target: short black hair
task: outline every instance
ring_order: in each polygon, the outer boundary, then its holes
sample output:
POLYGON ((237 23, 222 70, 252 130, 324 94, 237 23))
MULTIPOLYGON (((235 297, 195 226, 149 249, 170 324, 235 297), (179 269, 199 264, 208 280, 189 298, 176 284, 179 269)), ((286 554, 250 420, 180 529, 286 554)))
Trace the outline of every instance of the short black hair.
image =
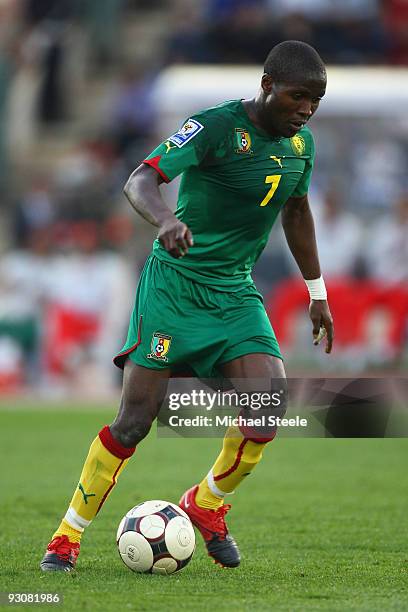
POLYGON ((308 44, 300 41, 293 40, 289 40, 281 43, 272 48, 265 61, 264 68, 264 72, 271 75, 276 82, 287 82, 302 81, 315 78, 326 79, 326 71, 324 63, 316 50, 308 44))

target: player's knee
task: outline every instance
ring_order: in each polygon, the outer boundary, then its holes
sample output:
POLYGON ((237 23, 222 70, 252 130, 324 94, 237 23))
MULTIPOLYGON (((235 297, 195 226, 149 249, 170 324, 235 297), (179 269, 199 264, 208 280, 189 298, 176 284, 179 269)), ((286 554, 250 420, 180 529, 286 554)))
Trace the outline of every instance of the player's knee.
POLYGON ((135 420, 124 422, 115 422, 110 428, 113 435, 122 446, 129 448, 136 446, 139 443, 147 436, 150 430, 152 423, 150 420, 139 420, 135 420))
POLYGON ((151 428, 153 419, 148 411, 144 410, 142 406, 122 406, 121 411, 114 422, 110 427, 112 434, 118 441, 121 445, 127 448, 135 446, 147 436, 151 428))
POLYGON ((125 430, 120 431, 120 438, 119 442, 126 447, 131 447, 135 446, 143 440, 148 434, 150 430, 152 423, 151 421, 138 420, 129 424, 125 430))
POLYGON ((275 438, 279 425, 279 420, 285 416, 287 409, 288 402, 287 393, 287 385, 281 383, 278 389, 272 389, 270 393, 254 393, 250 394, 250 406, 240 411, 240 423, 239 427, 243 435, 250 440, 257 442, 265 443, 271 441, 275 438))

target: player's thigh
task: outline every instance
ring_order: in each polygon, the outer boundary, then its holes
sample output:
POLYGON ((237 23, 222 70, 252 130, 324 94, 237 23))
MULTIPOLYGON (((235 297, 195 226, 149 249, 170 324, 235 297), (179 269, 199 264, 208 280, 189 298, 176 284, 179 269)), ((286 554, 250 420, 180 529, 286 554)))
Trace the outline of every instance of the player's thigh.
POLYGON ((164 399, 167 390, 168 382, 171 372, 170 368, 164 369, 154 369, 148 368, 135 364, 131 359, 127 359, 124 369, 122 397, 122 403, 126 409, 135 410, 143 410, 154 419, 164 399))
POLYGON ((264 307, 262 297, 254 286, 249 286, 238 292, 224 297, 224 321, 227 331, 228 343, 217 363, 217 367, 225 376, 240 379, 252 378, 279 379, 285 379, 285 373, 281 352, 273 329, 264 307))
POLYGON ((241 385, 249 386, 245 381, 247 379, 286 379, 286 374, 282 359, 273 355, 261 353, 250 353, 238 357, 221 365, 220 369, 222 373, 226 378, 239 380, 241 385))
POLYGON ((224 377, 231 381, 231 386, 237 391, 241 393, 257 394, 262 393, 274 394, 277 393, 281 399, 279 405, 287 404, 287 384, 286 375, 283 363, 281 359, 273 355, 262 353, 248 353, 223 364, 220 367, 221 372, 224 377))
MULTIPOLYGON (((257 414, 262 407, 263 415, 283 417, 287 410, 288 398, 287 380, 283 363, 281 359, 273 355, 260 353, 252 353, 243 355, 223 364, 220 368, 224 377, 231 381, 231 385, 239 394, 243 393, 250 398, 247 407, 250 411, 255 406, 257 414), (261 406, 259 403, 262 399, 261 406)), ((268 437, 272 430, 268 429, 262 431, 261 438, 268 437)), ((273 433, 276 428, 272 427, 273 433)))

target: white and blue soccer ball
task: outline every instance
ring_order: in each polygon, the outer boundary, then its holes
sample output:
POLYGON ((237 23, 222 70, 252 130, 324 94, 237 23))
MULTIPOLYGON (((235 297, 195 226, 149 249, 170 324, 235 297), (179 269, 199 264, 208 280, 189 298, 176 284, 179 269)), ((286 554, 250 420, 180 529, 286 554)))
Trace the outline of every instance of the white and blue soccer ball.
POLYGON ((179 571, 188 564, 192 557, 195 549, 195 534, 193 526, 187 514, 175 504, 160 500, 150 500, 142 503, 130 509, 120 522, 117 532, 117 542, 119 553, 123 561, 132 571, 142 573, 150 573, 167 575, 179 571))

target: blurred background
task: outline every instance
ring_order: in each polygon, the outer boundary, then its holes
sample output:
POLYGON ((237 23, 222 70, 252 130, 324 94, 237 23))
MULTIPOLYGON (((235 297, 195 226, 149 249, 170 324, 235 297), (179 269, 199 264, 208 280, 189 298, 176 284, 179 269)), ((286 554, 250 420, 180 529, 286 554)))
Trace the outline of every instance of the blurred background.
MULTIPOLYGON (((129 174, 158 143, 174 131, 190 113, 224 100, 255 95, 265 57, 272 46, 286 39, 301 39, 315 46, 329 66, 329 90, 312 125, 318 151, 311 193, 322 266, 336 323, 337 339, 332 357, 312 346, 305 289, 278 227, 274 228, 268 246, 253 274, 286 357, 289 375, 332 376, 403 375, 408 362, 408 172, 408 0, 127 0, 0 0, 0 394, 5 396, 108 398, 117 394, 122 376, 110 360, 125 338, 138 277, 155 235, 154 229, 132 212, 121 191, 129 174)), ((177 182, 163 189, 170 206, 175 206, 177 182)))

